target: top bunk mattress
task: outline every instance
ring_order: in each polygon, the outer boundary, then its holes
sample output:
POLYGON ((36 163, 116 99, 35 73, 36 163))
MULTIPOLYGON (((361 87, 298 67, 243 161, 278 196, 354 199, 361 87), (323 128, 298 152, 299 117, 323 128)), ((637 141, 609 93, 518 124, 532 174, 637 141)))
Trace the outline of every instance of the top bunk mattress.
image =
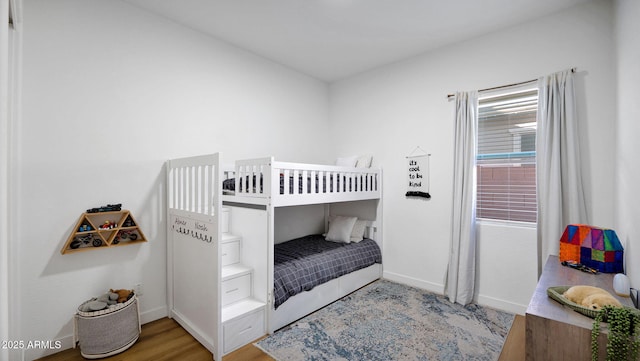
POLYGON ((326 241, 322 235, 311 235, 274 245, 274 288, 275 300, 274 307, 276 308, 289 298, 301 292, 310 290, 320 284, 382 261, 380 248, 374 240, 365 239, 357 243, 341 243, 326 241))

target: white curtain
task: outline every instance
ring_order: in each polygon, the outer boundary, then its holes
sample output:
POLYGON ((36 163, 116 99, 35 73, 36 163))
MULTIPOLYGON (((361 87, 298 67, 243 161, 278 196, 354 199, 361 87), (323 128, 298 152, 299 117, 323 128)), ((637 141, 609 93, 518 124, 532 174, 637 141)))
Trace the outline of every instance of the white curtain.
POLYGON ((537 232, 538 242, 538 272, 539 276, 549 255, 557 255, 559 250, 559 240, 567 224, 576 223, 588 223, 581 173, 578 126, 574 89, 573 71, 567 70, 543 77, 538 80, 539 96, 536 145, 537 155, 537 178, 538 212, 537 232))
POLYGON ((476 192, 476 150, 478 93, 474 92, 456 92, 455 97, 456 104, 455 125, 455 135, 453 192, 452 233, 448 267, 445 282, 445 293, 450 301, 466 305, 472 301, 474 292, 475 276, 476 243, 475 224, 476 192))

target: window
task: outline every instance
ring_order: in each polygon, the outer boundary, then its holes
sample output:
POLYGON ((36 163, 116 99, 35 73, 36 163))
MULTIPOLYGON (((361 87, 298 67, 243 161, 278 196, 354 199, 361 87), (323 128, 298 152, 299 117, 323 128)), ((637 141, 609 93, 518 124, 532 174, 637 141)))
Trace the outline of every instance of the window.
POLYGON ((490 219, 512 221, 537 222, 536 169, 536 121, 538 97, 536 88, 529 88, 480 98, 478 108, 477 188, 477 199, 476 218, 481 219, 490 219))

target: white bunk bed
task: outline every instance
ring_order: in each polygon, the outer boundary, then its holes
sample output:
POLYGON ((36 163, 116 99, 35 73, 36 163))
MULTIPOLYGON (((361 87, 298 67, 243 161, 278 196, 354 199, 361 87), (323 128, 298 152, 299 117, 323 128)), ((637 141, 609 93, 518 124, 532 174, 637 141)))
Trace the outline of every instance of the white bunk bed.
MULTIPOLYGON (((381 199, 381 169, 359 168, 285 162, 275 161, 273 157, 235 161, 235 190, 233 195, 223 195, 222 199, 230 204, 263 205, 268 215, 268 260, 267 285, 273 285, 273 267, 274 261, 273 246, 278 240, 274 239, 274 208, 315 204, 327 204, 381 199)), ((381 277, 382 273, 382 264, 375 264, 335 279, 318 286, 311 290, 296 295, 291 298, 274 310, 272 290, 268 288, 267 328, 270 333, 332 302, 381 277)), ((382 250, 381 232, 376 231, 381 227, 381 205, 378 201, 374 213, 377 218, 369 222, 366 236, 376 241, 382 250)), ((331 214, 331 209, 327 208, 325 219, 331 214)), ((351 209, 352 216, 360 211, 351 209)))
MULTIPOLYGON (((242 236, 241 258, 253 268, 251 297, 255 305, 264 304, 263 312, 254 308, 252 322, 247 329, 263 331, 258 336, 272 332, 336 300, 381 277, 382 265, 378 263, 340 277, 294 296, 274 310, 273 290, 274 244, 280 240, 275 239, 275 208, 314 205, 323 208, 325 228, 330 216, 348 212, 352 215, 368 220, 366 236, 375 240, 382 250, 381 223, 381 169, 357 168, 283 162, 275 161, 273 157, 236 161, 232 170, 223 171, 220 166, 220 158, 218 154, 167 162, 168 185, 168 286, 170 314, 211 351, 216 359, 232 349, 225 346, 231 332, 245 332, 239 327, 227 327, 222 325, 229 316, 225 316, 220 281, 224 276, 222 255, 218 247, 210 251, 181 249, 187 247, 198 247, 194 243, 180 241, 187 236, 173 230, 177 217, 187 217, 200 220, 204 217, 209 221, 213 246, 224 241, 225 237, 221 230, 222 206, 230 210, 230 230, 242 236), (222 184, 225 173, 235 181, 235 191, 222 193, 222 184), (185 313, 202 311, 202 302, 217 310, 207 310, 198 321, 192 321, 193 316, 185 313), (202 277, 203 269, 213 275, 195 283, 190 277, 202 277), (200 300, 200 304, 188 304, 197 298, 193 296, 215 298, 210 302, 200 300), (210 290, 194 290, 193 283, 210 290), (176 284, 183 282, 192 285, 187 289, 176 284), (176 295, 185 291, 188 295, 176 295), (210 325, 205 327, 203 319, 210 325)), ((242 341, 233 343, 241 346, 242 341)))

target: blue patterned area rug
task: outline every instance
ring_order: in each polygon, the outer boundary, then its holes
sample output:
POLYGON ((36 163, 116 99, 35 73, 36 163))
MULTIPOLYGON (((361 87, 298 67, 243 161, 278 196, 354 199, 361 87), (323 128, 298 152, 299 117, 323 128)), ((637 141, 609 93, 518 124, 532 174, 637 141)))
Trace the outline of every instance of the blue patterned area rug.
POLYGON ((463 306, 449 302, 445 297, 415 288, 383 280, 379 280, 349 295, 254 344, 277 360, 491 360, 497 360, 510 327, 515 315, 475 305, 463 306))

